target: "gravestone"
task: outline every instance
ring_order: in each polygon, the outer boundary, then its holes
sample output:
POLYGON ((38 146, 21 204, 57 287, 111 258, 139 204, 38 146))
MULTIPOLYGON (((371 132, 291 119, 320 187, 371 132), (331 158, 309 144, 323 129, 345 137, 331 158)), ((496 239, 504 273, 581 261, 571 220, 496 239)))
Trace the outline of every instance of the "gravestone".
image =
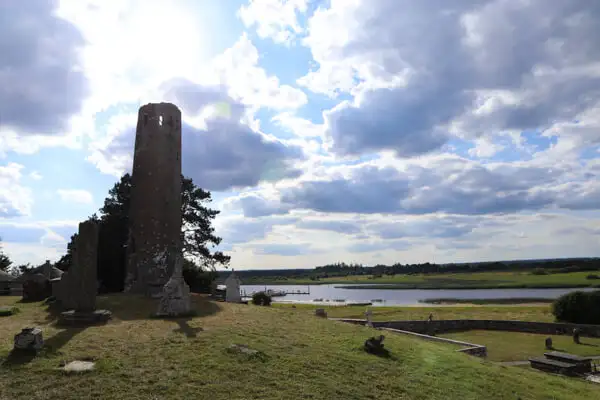
POLYGON ((37 352, 42 349, 44 344, 43 340, 42 331, 40 328, 23 328, 22 331, 14 336, 14 351, 33 351, 37 352))
POLYGON ((171 317, 189 314, 191 310, 190 295, 189 287, 186 283, 182 275, 183 261, 183 257, 181 254, 177 254, 175 258, 173 274, 167 283, 163 287, 157 313, 156 316, 166 316, 171 317))
POLYGON ((377 355, 386 353, 386 350, 384 348, 383 341, 385 337, 383 336, 385 335, 381 335, 378 337, 372 337, 366 340, 364 344, 364 348, 366 352, 373 354, 377 354, 377 355))
POLYGON ((327 314, 325 310, 325 309, 320 308, 315 310, 315 315, 318 317, 327 318, 327 314))
POLYGON ((73 251, 72 262, 68 271, 64 273, 57 285, 57 293, 54 294, 64 309, 88 312, 94 311, 96 307, 97 285, 97 257, 98 235, 98 225, 92 221, 86 221, 79 224, 79 229, 75 245, 73 251))
POLYGON ((553 342, 551 337, 547 337, 545 340, 545 345, 546 349, 552 350, 553 348, 553 342))
POLYGON ((72 263, 68 271, 62 275, 60 281, 54 282, 55 296, 60 306, 67 311, 61 313, 59 322, 63 324, 72 324, 105 322, 112 317, 110 311, 104 310, 96 310, 96 300, 98 288, 97 273, 98 225, 93 221, 86 221, 79 224, 79 229, 75 245, 73 249, 72 263))
POLYGON ((574 328, 573 333, 573 339, 574 343, 579 344, 580 344, 580 329, 576 328, 574 328))
POLYGON ((226 290, 226 302, 232 302, 237 303, 241 302, 240 287, 241 283, 234 270, 232 272, 226 280, 225 282, 226 290))
POLYGON ((366 319, 366 326, 373 328, 372 317, 372 311, 369 307, 365 313, 366 319))

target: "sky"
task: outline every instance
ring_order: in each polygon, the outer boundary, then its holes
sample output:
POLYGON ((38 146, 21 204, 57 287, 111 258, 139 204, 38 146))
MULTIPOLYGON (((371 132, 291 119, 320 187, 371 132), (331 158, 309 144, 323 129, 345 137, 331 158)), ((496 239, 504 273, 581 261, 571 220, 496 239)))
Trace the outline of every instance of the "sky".
POLYGON ((2 0, 0 7, 0 235, 4 252, 17 264, 59 259, 79 222, 96 212, 119 177, 131 170, 137 110, 142 104, 167 101, 177 105, 183 114, 183 174, 213 194, 212 208, 222 211, 213 223, 223 242, 216 248, 230 254, 235 269, 307 268, 339 261, 375 264, 430 262, 440 263, 537 258, 600 256, 600 30, 600 2, 585 0, 175 0, 2 0))

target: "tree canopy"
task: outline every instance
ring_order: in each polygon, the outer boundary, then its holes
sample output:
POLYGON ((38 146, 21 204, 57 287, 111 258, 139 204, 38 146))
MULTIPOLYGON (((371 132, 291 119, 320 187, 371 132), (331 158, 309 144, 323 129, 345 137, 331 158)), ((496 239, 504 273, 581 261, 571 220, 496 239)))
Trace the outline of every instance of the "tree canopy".
POLYGON ((9 270, 12 264, 12 262, 9 257, 5 254, 2 248, 2 240, 0 237, 0 270, 4 271, 5 272, 9 272, 9 270))
MULTIPOLYGON (((207 204, 212 201, 210 192, 204 190, 196 186, 191 179, 182 176, 182 229, 181 233, 184 255, 187 259, 184 263, 184 277, 193 290, 205 286, 207 281, 212 281, 216 275, 214 271, 217 265, 229 266, 230 257, 219 251, 211 251, 212 247, 217 246, 222 240, 216 236, 212 222, 220 211, 208 208, 207 204)), ((126 252, 129 224, 129 212, 131 193, 131 174, 125 174, 109 191, 108 195, 98 213, 91 216, 89 220, 95 220, 99 225, 98 264, 98 278, 103 292, 117 292, 123 290, 124 281, 126 270, 126 252)), ((73 234, 67 248, 67 253, 56 263, 56 267, 66 271, 70 265, 77 234, 73 234)))

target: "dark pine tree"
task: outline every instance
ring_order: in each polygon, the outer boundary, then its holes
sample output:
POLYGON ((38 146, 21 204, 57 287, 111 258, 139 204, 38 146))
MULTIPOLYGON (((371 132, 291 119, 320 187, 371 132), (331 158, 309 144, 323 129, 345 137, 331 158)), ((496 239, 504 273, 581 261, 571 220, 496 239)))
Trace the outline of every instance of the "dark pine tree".
MULTIPOLYGON (((186 258, 184 265, 184 276, 193 291, 206 291, 217 275, 214 271, 217 264, 228 266, 230 258, 221 252, 211 252, 210 248, 219 244, 222 240, 215 235, 212 222, 220 211, 211 209, 206 206, 211 200, 210 192, 198 188, 191 179, 182 176, 182 234, 183 251, 186 258)), ((131 175, 125 174, 113 187, 99 212, 100 216, 93 215, 90 219, 96 220, 99 224, 98 265, 98 278, 101 284, 101 292, 119 292, 123 290, 126 270, 126 249, 129 225, 129 214, 131 187, 131 175)), ((55 264, 58 268, 66 270, 71 262, 73 248, 77 234, 71 237, 66 254, 55 264)))

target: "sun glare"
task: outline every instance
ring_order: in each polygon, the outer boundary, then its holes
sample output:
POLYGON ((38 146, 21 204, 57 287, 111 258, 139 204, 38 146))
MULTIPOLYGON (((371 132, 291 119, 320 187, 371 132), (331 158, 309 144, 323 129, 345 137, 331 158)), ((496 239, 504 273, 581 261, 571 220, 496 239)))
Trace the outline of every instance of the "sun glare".
POLYGON ((152 5, 139 10, 133 17, 128 30, 130 35, 129 41, 132 46, 131 50, 140 63, 160 73, 179 74, 185 74, 190 69, 196 68, 198 61, 204 59, 202 40, 202 29, 193 16, 165 2, 165 3, 152 5))

